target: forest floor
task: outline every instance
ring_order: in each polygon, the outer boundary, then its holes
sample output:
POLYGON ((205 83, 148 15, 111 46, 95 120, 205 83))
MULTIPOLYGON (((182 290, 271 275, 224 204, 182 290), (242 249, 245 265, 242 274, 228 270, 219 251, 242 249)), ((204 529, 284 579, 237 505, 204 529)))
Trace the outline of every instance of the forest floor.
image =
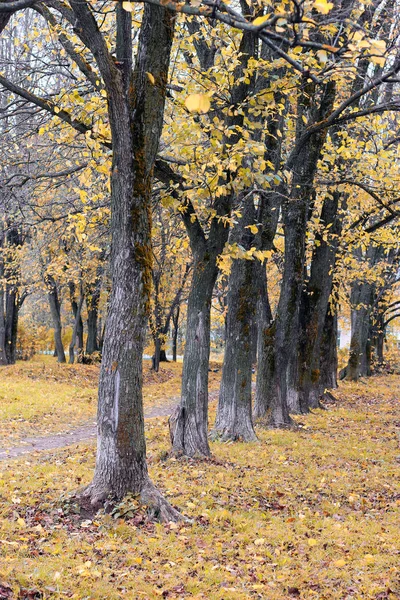
MULTIPOLYGON (((79 517, 68 495, 91 479, 96 451, 91 441, 3 460, 0 465, 0 598, 37 599, 43 598, 108 599, 207 598, 212 600, 251 599, 285 600, 294 598, 391 600, 400 598, 400 376, 390 375, 343 385, 334 393, 338 400, 325 409, 297 418, 301 426, 298 431, 274 431, 257 429, 260 443, 212 444, 213 459, 205 462, 167 459, 169 445, 167 417, 149 418, 146 423, 150 475, 172 504, 193 520, 189 523, 162 525, 149 522, 134 498, 127 499, 112 515, 99 514, 94 521, 79 517)), ((56 365, 46 359, 0 369, 0 446, 8 449, 19 446, 30 436, 54 436, 94 421, 97 367, 56 365)), ((174 403, 179 394, 180 365, 165 364, 159 375, 149 374, 146 364, 145 409, 148 413, 174 403)), ((211 374, 211 388, 216 390, 220 372, 211 374)))

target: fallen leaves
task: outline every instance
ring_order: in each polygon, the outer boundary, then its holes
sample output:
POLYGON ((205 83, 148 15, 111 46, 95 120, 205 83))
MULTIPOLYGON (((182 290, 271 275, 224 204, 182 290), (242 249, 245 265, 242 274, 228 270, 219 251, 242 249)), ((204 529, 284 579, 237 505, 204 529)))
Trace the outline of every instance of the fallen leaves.
MULTIPOLYGON (((285 598, 368 598, 382 600, 395 600, 399 594, 398 543, 399 497, 397 456, 399 452, 395 426, 400 420, 400 408, 397 400, 400 377, 374 379, 369 387, 345 384, 335 395, 338 399, 333 407, 301 418, 309 428, 294 432, 257 430, 262 442, 254 448, 243 443, 229 445, 214 443, 212 449, 218 460, 202 461, 160 460, 168 448, 166 419, 153 419, 146 424, 152 478, 172 503, 188 514, 193 523, 161 525, 151 523, 132 497, 117 505, 113 513, 89 518, 79 514, 67 500, 68 492, 90 480, 94 462, 94 449, 86 446, 55 452, 3 466, 0 482, 2 517, 0 536, 0 572, 17 600, 20 589, 41 593, 43 598, 62 597, 116 600, 122 598, 210 598, 217 600, 263 598, 278 600, 285 598)), ((172 385, 172 378, 163 385, 172 385)))

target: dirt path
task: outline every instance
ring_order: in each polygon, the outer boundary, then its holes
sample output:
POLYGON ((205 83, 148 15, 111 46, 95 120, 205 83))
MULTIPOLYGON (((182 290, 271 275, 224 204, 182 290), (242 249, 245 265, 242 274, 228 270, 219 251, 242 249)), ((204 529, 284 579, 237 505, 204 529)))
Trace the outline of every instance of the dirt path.
MULTIPOLYGON (((41 436, 37 436, 27 437, 20 440, 20 445, 7 448, 0 448, 0 461, 17 458, 23 455, 65 447, 84 441, 94 440, 96 437, 96 421, 86 423, 79 427, 63 432, 41 436)), ((179 398, 171 398, 167 404, 150 408, 146 411, 144 415, 146 419, 160 417, 169 416, 179 400, 179 398)))

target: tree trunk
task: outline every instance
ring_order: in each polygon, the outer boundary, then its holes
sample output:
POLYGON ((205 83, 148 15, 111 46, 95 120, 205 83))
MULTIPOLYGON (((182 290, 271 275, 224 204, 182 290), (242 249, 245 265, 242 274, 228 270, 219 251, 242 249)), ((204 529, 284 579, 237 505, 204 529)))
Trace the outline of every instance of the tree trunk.
POLYGON ((275 347, 275 374, 274 389, 269 418, 269 425, 273 427, 285 427, 293 425, 289 413, 289 409, 294 412, 300 412, 300 406, 297 382, 299 338, 299 317, 301 296, 304 277, 306 231, 314 189, 314 179, 319 158, 324 144, 326 133, 323 131, 311 136, 305 142, 301 141, 304 129, 303 116, 307 122, 318 122, 328 114, 332 108, 335 95, 335 83, 329 83, 324 87, 318 106, 316 102, 314 85, 306 82, 298 98, 297 128, 296 137, 298 143, 291 155, 288 164, 293 173, 290 197, 283 202, 283 219, 285 235, 285 255, 284 270, 276 318, 275 347))
POLYGON ((69 348, 69 364, 74 364, 75 356, 75 349, 76 341, 78 344, 78 355, 81 355, 83 348, 83 325, 81 317, 81 313, 84 300, 83 290, 81 284, 81 291, 79 301, 77 304, 75 300, 73 300, 73 304, 75 316, 75 320, 73 329, 71 342, 69 348), (79 335, 81 332, 81 336, 79 335))
POLYGON ((6 290, 6 303, 5 326, 5 346, 7 361, 8 364, 15 364, 16 360, 16 353, 17 337, 18 323, 19 309, 16 285, 7 285, 6 290))
POLYGON ((323 329, 320 352, 320 388, 322 393, 327 389, 335 389, 338 387, 337 380, 338 362, 337 347, 338 320, 336 312, 335 313, 331 312, 331 307, 328 306, 323 329))
POLYGON ((79 35, 87 35, 102 74, 108 95, 109 114, 113 145, 113 156, 111 182, 111 229, 112 239, 111 262, 112 284, 107 318, 99 385, 98 420, 98 441, 95 471, 93 481, 81 495, 81 502, 96 508, 104 503, 108 497, 119 499, 129 492, 140 495, 143 502, 152 506, 153 513, 163 520, 177 519, 179 515, 161 496, 149 479, 147 470, 142 393, 142 360, 149 303, 152 252, 150 243, 152 171, 162 129, 167 76, 175 21, 175 16, 162 7, 145 4, 138 42, 136 61, 132 75, 132 16, 119 3, 117 7, 117 60, 120 67, 116 66, 108 51, 87 4, 77 0, 70 0, 80 28, 79 35), (155 85, 149 80, 148 73, 152 74, 155 85))
POLYGON ((309 409, 318 407, 321 392, 320 373, 321 345, 325 320, 328 308, 329 298, 332 290, 333 272, 341 229, 341 221, 338 216, 340 193, 336 191, 324 200, 320 220, 324 230, 316 235, 311 264, 310 276, 302 297, 302 309, 299 371, 299 387, 301 412, 306 413, 309 409))
POLYGON ((356 381, 361 377, 369 375, 369 352, 368 348, 370 329, 370 318, 372 307, 372 288, 371 284, 367 282, 355 284, 352 292, 354 309, 352 309, 351 326, 351 338, 349 360, 346 369, 346 378, 352 381, 356 381))
MULTIPOLYGON (((229 281, 227 300, 228 309, 226 323, 226 332, 225 353, 217 414, 213 432, 213 437, 220 437, 222 441, 232 440, 255 441, 257 438, 254 432, 252 420, 252 379, 253 343, 251 338, 257 303, 257 282, 255 278, 256 268, 254 260, 239 258, 233 261, 229 281)), ((242 209, 242 216, 236 233, 234 230, 231 240, 238 241, 245 250, 249 250, 253 246, 254 236, 247 227, 255 222, 255 211, 251 195, 242 209)))
POLYGON ((210 345, 210 314, 212 294, 218 271, 215 255, 211 256, 207 251, 200 257, 195 257, 191 288, 189 295, 187 309, 187 333, 183 365, 181 402, 170 421, 171 440, 174 453, 190 456, 210 456, 208 440, 208 376, 210 345))
MULTIPOLYGON (((5 297, 3 285, 4 284, 0 283, 0 365, 7 365, 6 346, 6 336, 5 325, 4 302, 4 295, 5 297)), ((0 257, 0 282, 3 276, 2 273, 2 262, 0 257)))
POLYGON ((101 278, 103 270, 103 266, 100 266, 97 270, 97 277, 94 285, 88 285, 86 289, 87 322, 86 354, 90 355, 99 352, 98 333, 98 314, 101 290, 101 278))
POLYGON ((75 298, 75 284, 70 281, 69 286, 70 290, 71 306, 74 318, 74 324, 71 343, 73 342, 72 359, 73 357, 72 363, 71 360, 71 344, 69 349, 69 361, 72 365, 74 361, 74 349, 75 345, 77 346, 78 356, 78 362, 81 360, 83 352, 84 342, 83 337, 84 333, 83 328, 83 323, 81 315, 82 309, 82 305, 79 309, 79 305, 75 298), (80 313, 78 315, 78 308, 80 313))
POLYGON ((173 313, 172 318, 173 323, 172 344, 172 353, 173 357, 172 359, 175 363, 177 360, 177 344, 179 329, 180 306, 178 305, 173 313))
POLYGON ((154 353, 152 357, 152 369, 156 372, 158 372, 161 358, 160 359, 161 351, 161 340, 158 335, 155 336, 154 345, 154 353))
POLYGON ((384 314, 379 319, 377 327, 376 342, 376 354, 378 369, 382 368, 384 364, 384 347, 385 337, 384 318, 384 314))
POLYGON ((56 282, 51 275, 45 275, 45 281, 48 291, 48 297, 51 314, 53 322, 54 334, 54 338, 58 363, 65 363, 66 359, 62 339, 62 331, 60 307, 56 282))
POLYGON ((257 305, 257 320, 258 324, 257 339, 257 364, 256 387, 253 415, 254 419, 261 419, 269 412, 272 393, 272 386, 274 370, 274 357, 273 348, 275 331, 272 325, 272 314, 268 294, 265 266, 260 263, 257 268, 258 272, 256 277, 259 285, 259 295, 257 305))
MULTIPOLYGON (((208 457, 210 453, 208 441, 208 376, 210 345, 210 314, 213 288, 218 274, 217 260, 228 238, 228 228, 222 219, 230 214, 233 194, 229 191, 224 195, 215 198, 213 208, 216 214, 211 220, 210 231, 207 239, 192 207, 189 203, 182 215, 190 240, 194 263, 192 282, 187 309, 187 335, 183 366, 181 403, 170 419, 172 450, 176 455, 199 456, 208 457)), ((234 71, 234 79, 236 83, 231 90, 231 105, 243 103, 253 88, 254 76, 250 78, 250 83, 244 82, 244 74, 247 70, 249 58, 256 54, 257 38, 253 33, 243 32, 239 49, 239 60, 234 71)), ((232 112, 226 117, 225 124, 229 135, 225 141, 229 147, 239 140, 239 129, 243 124, 244 118, 241 111, 232 112)), ((235 174, 229 171, 227 175, 228 182, 234 178, 235 174)), ((226 185, 226 179, 222 178, 222 185, 226 185)))

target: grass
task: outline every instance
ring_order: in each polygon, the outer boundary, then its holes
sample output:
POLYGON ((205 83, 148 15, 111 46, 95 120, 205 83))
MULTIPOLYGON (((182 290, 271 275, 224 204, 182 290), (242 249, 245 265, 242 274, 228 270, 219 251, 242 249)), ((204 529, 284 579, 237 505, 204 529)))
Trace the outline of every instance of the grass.
MULTIPOLYGON (((33 361, 0 368, 0 445, 16 445, 23 436, 40 435, 61 432, 96 418, 97 398, 97 386, 99 374, 99 365, 58 365, 51 356, 36 356, 33 361)), ((144 406, 146 410, 179 398, 182 367, 182 363, 174 363, 162 364, 159 373, 151 372, 149 361, 143 362, 144 381, 144 406)), ((216 389, 220 373, 210 372, 210 389, 216 389)))
MULTIPOLYGON (((23 460, 1 463, 0 488, 1 505, 0 558, 0 577, 22 598, 41 592, 43 598, 107 599, 205 598, 219 600, 314 598, 319 599, 400 599, 399 540, 400 485, 399 476, 400 376, 370 378, 369 383, 345 384, 337 391, 338 402, 327 410, 300 417, 300 431, 257 431, 260 443, 211 444, 216 459, 206 463, 187 460, 162 460, 169 445, 166 418, 146 421, 150 474, 170 501, 193 520, 191 524, 163 525, 149 523, 133 499, 127 500, 121 512, 128 511, 125 519, 100 514, 96 521, 82 521, 68 506, 68 493, 91 480, 94 462, 94 448, 85 444, 23 460)), ((69 393, 72 399, 76 390, 72 383, 69 393)))

